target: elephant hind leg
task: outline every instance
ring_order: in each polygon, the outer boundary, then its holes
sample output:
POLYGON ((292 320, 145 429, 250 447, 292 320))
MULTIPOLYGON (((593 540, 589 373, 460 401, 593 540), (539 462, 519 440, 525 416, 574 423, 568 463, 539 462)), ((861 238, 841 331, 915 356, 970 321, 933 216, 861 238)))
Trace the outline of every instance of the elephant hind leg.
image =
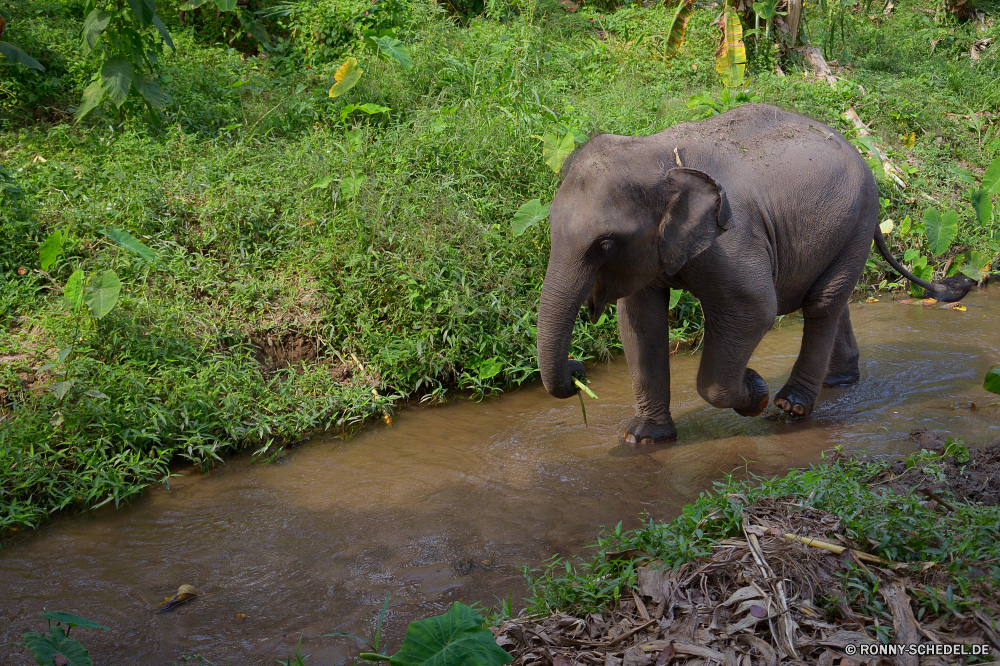
POLYGON ((859 360, 859 350, 850 320, 849 307, 845 306, 840 318, 826 376, 823 382, 823 387, 834 387, 852 385, 860 379, 859 360))
MULTIPOLYGON (((832 264, 830 269, 813 285, 803 304, 804 327, 799 356, 785 385, 775 396, 774 403, 785 412, 800 416, 809 415, 813 410, 818 392, 828 376, 832 356, 836 352, 837 365, 834 370, 848 379, 857 371, 857 348, 847 311, 849 298, 864 266, 864 255, 859 254, 855 257, 842 258, 832 264)), ((866 254, 869 246, 863 245, 866 254)))

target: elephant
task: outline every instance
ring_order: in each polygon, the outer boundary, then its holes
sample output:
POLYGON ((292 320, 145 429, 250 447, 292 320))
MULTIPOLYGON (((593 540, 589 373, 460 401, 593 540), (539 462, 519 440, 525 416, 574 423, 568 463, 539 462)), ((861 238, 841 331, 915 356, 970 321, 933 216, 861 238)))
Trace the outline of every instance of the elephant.
POLYGON ((800 352, 788 379, 772 400, 781 410, 799 417, 812 413, 820 386, 843 386, 859 381, 859 350, 850 321, 848 303, 874 244, 892 268, 942 301, 960 301, 975 283, 962 275, 931 284, 906 271, 889 251, 879 226, 879 194, 872 172, 857 150, 835 130, 815 120, 768 105, 746 104, 706 120, 679 124, 647 137, 596 134, 567 158, 549 214, 550 254, 539 302, 536 339, 539 368, 544 387, 555 398, 575 396, 574 374, 584 374, 584 364, 568 357, 575 322, 584 304, 593 323, 616 300, 618 324, 637 409, 622 438, 633 446, 675 441, 678 433, 670 413, 669 288, 687 290, 700 300, 704 315, 703 351, 697 377, 697 393, 714 408, 731 408, 743 416, 759 416, 768 404, 770 391, 761 376, 747 365, 753 351, 779 315, 802 310, 804 325, 800 352))

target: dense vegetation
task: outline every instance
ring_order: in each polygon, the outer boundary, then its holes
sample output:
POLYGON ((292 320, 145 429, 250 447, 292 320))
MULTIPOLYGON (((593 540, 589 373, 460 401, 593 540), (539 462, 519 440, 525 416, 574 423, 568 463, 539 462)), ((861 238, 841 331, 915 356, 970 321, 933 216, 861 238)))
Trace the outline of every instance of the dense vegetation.
MULTIPOLYGON (((166 0, 156 7, 173 49, 151 21, 135 26, 138 42, 128 42, 128 6, 148 6, 147 0, 18 0, 4 5, 5 39, 46 68, 0 61, 0 530, 39 525, 55 510, 123 501, 166 475, 172 459, 208 466, 227 449, 287 444, 315 427, 342 431, 375 414, 387 419, 400 399, 441 400, 447 390, 490 391, 529 379, 535 373, 534 316, 548 252, 544 222, 516 236, 508 224, 524 201, 550 201, 559 179, 543 158, 540 137, 607 132, 643 135, 753 98, 804 113, 852 134, 844 113, 851 106, 872 130, 872 139, 902 171, 906 188, 882 178, 883 216, 896 221, 889 241, 902 260, 924 275, 984 269, 999 250, 997 215, 983 217, 982 177, 1000 151, 1000 33, 995 4, 980 4, 987 19, 962 21, 922 0, 891 7, 829 3, 806 9, 804 31, 842 66, 833 86, 815 78, 799 52, 752 48, 742 95, 723 88, 715 67, 717 4, 695 6, 677 57, 664 56, 673 7, 575 5, 545 1, 436 4, 409 0, 219 3, 227 12, 198 2, 166 0), (99 319, 66 303, 72 275, 80 270, 92 281, 113 271, 122 288, 116 305, 99 319), (328 92, 348 55, 365 71, 352 89, 334 98, 328 92), (42 272, 39 249, 56 230, 65 235, 60 252, 42 272), (83 53, 80 30, 96 21, 111 27, 83 53), (113 239, 120 230, 141 241, 152 253, 133 253, 113 239), (389 58, 370 38, 404 46, 408 58, 389 58), (956 234, 928 237, 923 220, 956 234)), ((573 354, 591 359, 610 356, 619 346, 612 312, 596 325, 578 323, 573 354)), ((676 338, 697 339, 698 304, 685 295, 676 309, 676 338)), ((869 287, 890 286, 880 260, 872 259, 864 280, 869 287)))

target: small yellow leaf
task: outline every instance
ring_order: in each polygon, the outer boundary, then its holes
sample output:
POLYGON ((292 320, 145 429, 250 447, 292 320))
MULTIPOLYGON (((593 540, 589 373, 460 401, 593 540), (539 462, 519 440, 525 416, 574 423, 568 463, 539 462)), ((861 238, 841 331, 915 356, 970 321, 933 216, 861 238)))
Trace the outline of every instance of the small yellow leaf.
POLYGON ((879 299, 878 298, 870 297, 866 299, 867 304, 868 303, 875 303, 879 301, 879 299))
POLYGON ((364 71, 358 67, 357 60, 353 57, 349 57, 335 73, 334 78, 336 82, 331 88, 328 95, 332 98, 339 97, 347 92, 357 84, 364 71))
POLYGON ((915 132, 911 132, 909 135, 905 135, 904 138, 903 143, 906 148, 913 148, 915 145, 915 132))
POLYGON ((957 310, 963 312, 967 310, 967 308, 959 303, 955 303, 952 307, 953 310, 957 310))
POLYGON ((887 219, 880 224, 880 229, 883 235, 889 235, 893 231, 894 227, 894 223, 892 219, 887 219))

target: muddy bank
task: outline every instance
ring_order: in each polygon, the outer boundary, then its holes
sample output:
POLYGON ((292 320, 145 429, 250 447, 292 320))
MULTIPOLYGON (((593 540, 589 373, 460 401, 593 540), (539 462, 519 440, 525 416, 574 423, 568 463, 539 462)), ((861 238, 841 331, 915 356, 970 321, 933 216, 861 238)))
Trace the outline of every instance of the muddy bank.
MULTIPOLYGON (((578 402, 553 400, 537 384, 496 399, 400 412, 391 428, 379 425, 348 442, 314 440, 269 466, 235 458, 207 476, 189 472, 123 510, 104 509, 50 526, 0 551, 0 643, 17 639, 24 630, 38 630, 37 614, 44 607, 75 612, 112 628, 86 637, 96 663, 164 664, 196 652, 217 663, 268 664, 292 651, 300 633, 311 664, 340 664, 355 652, 353 644, 321 636, 334 630, 365 634, 386 593, 391 593, 389 639, 398 642, 408 621, 443 612, 453 600, 494 604, 497 597, 524 595, 521 565, 536 565, 553 553, 574 554, 593 542, 601 525, 639 526, 641 513, 669 519, 721 475, 747 464, 752 471, 769 476, 816 462, 832 446, 890 456, 916 450, 907 433, 919 426, 963 437, 971 448, 1000 437, 1000 419, 981 385, 983 372, 1000 357, 997 307, 982 293, 967 297, 965 312, 883 302, 851 305, 861 351, 862 381, 852 388, 825 390, 813 418, 791 423, 765 418, 748 419, 708 407, 694 391, 698 356, 677 355, 673 362, 673 410, 680 433, 679 444, 638 454, 619 444, 619 433, 634 412, 626 365, 621 361, 589 371, 599 402, 588 402, 589 428, 583 425, 578 402), (153 608, 182 584, 193 584, 203 596, 169 613, 155 616, 153 608), (976 402, 978 411, 953 406, 976 402)), ((797 355, 802 325, 788 316, 764 340, 751 363, 776 391, 797 355)), ((22 652, 0 646, 0 663, 29 664, 22 652)))

